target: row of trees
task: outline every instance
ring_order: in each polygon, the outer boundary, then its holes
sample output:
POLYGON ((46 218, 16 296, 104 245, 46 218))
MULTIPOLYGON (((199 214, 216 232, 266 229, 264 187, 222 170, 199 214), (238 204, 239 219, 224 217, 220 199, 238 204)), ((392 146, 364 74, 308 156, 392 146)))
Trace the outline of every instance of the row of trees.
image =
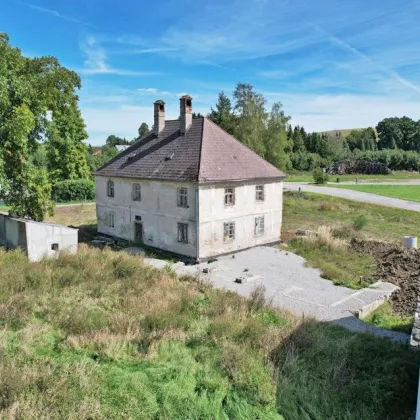
MULTIPOLYGON (((420 151, 420 123, 407 117, 397 118, 387 118, 377 124, 376 130, 371 127, 352 131, 346 136, 340 131, 329 133, 307 133, 303 127, 290 125, 290 116, 285 114, 280 102, 274 103, 270 111, 266 109, 267 102, 262 94, 255 92, 252 85, 239 83, 236 87, 232 100, 221 91, 215 106, 208 115, 210 119, 227 131, 274 165, 282 169, 291 170, 307 171, 315 168, 328 166, 339 160, 360 157, 360 152, 370 152, 391 150, 398 151, 420 151)), ((382 160, 387 156, 404 156, 394 168, 391 164, 391 169, 402 168, 408 170, 413 167, 413 159, 412 155, 385 152, 380 154, 371 153, 369 157, 376 156, 382 160)))

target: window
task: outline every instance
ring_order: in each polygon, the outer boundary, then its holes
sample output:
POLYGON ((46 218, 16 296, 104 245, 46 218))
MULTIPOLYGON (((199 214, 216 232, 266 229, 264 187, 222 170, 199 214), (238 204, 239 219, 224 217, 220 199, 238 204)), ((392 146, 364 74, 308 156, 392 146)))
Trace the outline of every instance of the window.
POLYGON ((178 206, 181 207, 188 207, 188 192, 187 188, 181 187, 183 188, 178 188, 178 206))
POLYGON ((235 189, 233 188, 225 188, 224 202, 225 206, 235 205, 235 189))
POLYGON ((115 228, 115 213, 110 212, 109 214, 108 212, 108 227, 111 228, 115 228))
POLYGON ((114 197, 114 181, 110 180, 108 180, 107 185, 107 193, 108 197, 114 197))
POLYGON ((226 242, 233 241, 235 237, 235 223, 233 222, 226 222, 228 223, 224 223, 224 242, 226 242))
POLYGON ((264 216, 260 216, 255 218, 255 222, 254 233, 256 236, 259 236, 264 234, 265 227, 264 224, 264 216))
POLYGON ((184 243, 188 243, 188 224, 184 223, 178 223, 178 242, 184 243))
POLYGON ((259 185, 257 186, 256 187, 256 201, 264 201, 265 198, 264 193, 264 185, 259 185))
POLYGON ((134 183, 132 187, 132 197, 133 201, 141 201, 141 185, 137 183, 134 183))

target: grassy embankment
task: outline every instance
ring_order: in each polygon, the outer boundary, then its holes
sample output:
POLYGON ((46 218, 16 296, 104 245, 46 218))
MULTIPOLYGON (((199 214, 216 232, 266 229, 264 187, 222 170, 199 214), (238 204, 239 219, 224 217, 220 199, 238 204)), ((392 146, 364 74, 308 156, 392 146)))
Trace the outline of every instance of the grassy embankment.
POLYGON ((402 185, 343 185, 329 184, 329 186, 338 188, 347 189, 380 195, 390 197, 406 200, 413 201, 420 201, 420 185, 408 185, 410 186, 402 185))
MULTIPOLYGON (((356 177, 359 181, 383 182, 406 181, 416 179, 420 179, 420 173, 416 172, 402 171, 396 171, 389 175, 337 175, 330 175, 330 181, 335 182, 336 178, 340 178, 340 182, 354 181, 356 177)), ((307 172, 287 171, 288 177, 284 180, 287 182, 313 182, 312 172, 307 172)))
POLYGON ((144 266, 140 258, 107 250, 90 249, 83 245, 76 256, 63 256, 31 265, 21 252, 0 253, 0 417, 13 418, 119 419, 124 418, 161 419, 208 418, 275 419, 310 419, 405 419, 411 417, 415 408, 419 355, 400 345, 367 335, 352 333, 340 327, 308 320, 303 323, 269 305, 258 289, 248 301, 235 294, 218 290, 189 278, 176 279, 169 271, 160 271, 144 266))
MULTIPOLYGON (((305 239, 294 239, 289 244, 289 248, 306 258, 312 266, 320 268, 325 276, 336 283, 356 288, 365 285, 371 278, 375 270, 373 258, 369 255, 363 255, 342 245, 342 239, 347 240, 354 236, 364 236, 368 238, 391 242, 402 243, 402 237, 407 234, 420 236, 420 213, 388 207, 380 206, 316 194, 285 193, 284 206, 283 227, 285 231, 294 231, 298 229, 316 230, 321 226, 329 226, 332 234, 327 241, 316 241, 312 242, 305 239), (361 275, 363 279, 362 283, 358 282, 361 275), (362 219, 363 223, 357 224, 362 219)), ((372 313, 366 320, 379 327, 405 331, 409 332, 413 318, 402 318, 392 313, 390 305, 385 304, 372 313)))

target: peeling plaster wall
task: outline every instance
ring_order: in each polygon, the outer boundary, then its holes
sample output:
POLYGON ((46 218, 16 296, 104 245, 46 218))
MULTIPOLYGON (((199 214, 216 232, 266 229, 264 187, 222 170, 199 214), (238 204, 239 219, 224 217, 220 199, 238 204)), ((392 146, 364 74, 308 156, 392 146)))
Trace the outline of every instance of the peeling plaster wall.
POLYGON ((199 187, 199 213, 200 223, 199 234, 200 258, 206 258, 220 254, 232 252, 254 246, 277 241, 280 239, 282 216, 283 192, 283 181, 277 182, 265 183, 265 199, 262 203, 255 200, 255 187, 263 183, 214 184, 199 187), (224 222, 235 221, 235 239, 230 242, 224 242, 224 222), (224 206, 224 193, 226 187, 235 187, 235 206, 224 206), (260 236, 254 236, 255 219, 258 216, 264 216, 265 228, 264 234, 260 236))
POLYGON ((143 224, 143 242, 147 245, 191 257, 196 258, 196 230, 195 201, 197 185, 193 183, 182 182, 170 182, 121 178, 96 177, 96 193, 98 232, 128 240, 134 240, 135 230, 135 216, 140 216, 143 224), (184 187, 188 189, 188 208, 178 207, 177 202, 178 187, 184 187), (188 244, 178 242, 178 223, 188 223, 188 244), (141 185, 141 201, 132 201, 132 190, 134 182, 141 185), (107 197, 107 182, 111 178, 114 182, 114 197, 107 197), (108 213, 112 211, 115 215, 115 228, 108 227, 108 213))

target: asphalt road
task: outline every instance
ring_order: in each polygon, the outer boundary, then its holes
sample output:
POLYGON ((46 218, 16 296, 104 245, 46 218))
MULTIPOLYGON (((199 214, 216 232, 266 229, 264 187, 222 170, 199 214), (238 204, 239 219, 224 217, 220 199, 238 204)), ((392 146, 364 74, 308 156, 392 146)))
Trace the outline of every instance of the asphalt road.
MULTIPOLYGON (((348 199, 368 203, 392 207, 420 212, 420 202, 415 202, 368 193, 351 190, 330 187, 322 186, 317 186, 312 184, 297 182, 284 182, 284 189, 290 191, 298 191, 300 187, 302 192, 310 192, 348 199)), ((411 181, 409 182, 393 183, 389 185, 418 185, 418 181, 411 181)), ((378 185, 388 185, 383 183, 378 183, 378 185)))

